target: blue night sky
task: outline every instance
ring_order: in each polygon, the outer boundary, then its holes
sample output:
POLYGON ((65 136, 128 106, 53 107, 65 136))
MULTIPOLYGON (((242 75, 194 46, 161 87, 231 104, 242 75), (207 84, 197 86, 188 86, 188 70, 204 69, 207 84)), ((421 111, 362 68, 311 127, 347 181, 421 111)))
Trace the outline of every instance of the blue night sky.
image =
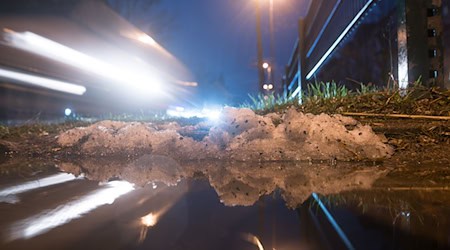
MULTIPOLYGON (((240 101, 246 98, 248 93, 254 93, 258 92, 256 61, 256 31, 255 0, 202 0, 180 1, 163 0, 159 7, 161 11, 166 11, 173 20, 169 25, 167 30, 161 34, 155 34, 154 38, 187 66, 194 76, 199 85, 197 92, 206 103, 240 101), (225 87, 220 87, 221 78, 225 87)), ((297 35, 297 19, 304 14, 308 6, 308 0, 274 0, 274 22, 276 53, 276 65, 275 72, 278 85, 281 79, 281 73, 291 54, 297 35)), ((264 57, 270 57, 269 8, 268 0, 261 0, 262 26, 264 57)))

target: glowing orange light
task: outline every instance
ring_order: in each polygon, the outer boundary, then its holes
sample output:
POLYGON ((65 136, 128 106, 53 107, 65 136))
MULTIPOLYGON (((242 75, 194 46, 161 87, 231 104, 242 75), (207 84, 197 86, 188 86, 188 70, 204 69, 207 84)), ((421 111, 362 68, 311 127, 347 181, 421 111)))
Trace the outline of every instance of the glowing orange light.
POLYGON ((144 226, 148 227, 152 227, 152 226, 156 225, 159 216, 155 214, 151 213, 150 213, 145 216, 141 217, 141 222, 144 226))
POLYGON ((244 234, 243 237, 244 239, 253 244, 257 246, 259 250, 264 250, 264 248, 260 240, 259 239, 259 238, 252 234, 248 233, 249 234, 244 234))

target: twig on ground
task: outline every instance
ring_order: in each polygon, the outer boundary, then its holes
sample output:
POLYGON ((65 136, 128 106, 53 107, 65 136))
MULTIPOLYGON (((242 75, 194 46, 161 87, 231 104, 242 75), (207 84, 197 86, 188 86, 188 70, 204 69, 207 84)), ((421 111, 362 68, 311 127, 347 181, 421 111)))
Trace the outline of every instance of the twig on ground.
POLYGON ((379 117, 396 118, 400 118, 419 119, 423 119, 442 120, 450 120, 450 116, 436 116, 420 115, 416 115, 396 114, 384 114, 364 113, 344 112, 343 111, 342 115, 353 116, 362 116, 379 117))

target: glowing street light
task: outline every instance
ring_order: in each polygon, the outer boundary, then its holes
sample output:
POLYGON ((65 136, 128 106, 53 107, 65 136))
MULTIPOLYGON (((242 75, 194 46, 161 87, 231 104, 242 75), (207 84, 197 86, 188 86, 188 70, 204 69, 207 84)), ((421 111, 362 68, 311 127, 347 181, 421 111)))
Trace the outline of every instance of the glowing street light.
MULTIPOLYGON (((268 62, 264 62, 262 65, 262 67, 266 72, 267 70, 267 74, 266 81, 269 82, 273 82, 272 72, 272 68, 270 64, 268 62)), ((272 90, 274 87, 274 85, 272 84, 263 84, 262 86, 264 90, 272 90)))
POLYGON ((70 108, 66 108, 64 112, 65 116, 70 116, 72 114, 72 110, 70 108))
POLYGON ((272 90, 274 88, 273 84, 264 84, 263 87, 264 90, 272 90))

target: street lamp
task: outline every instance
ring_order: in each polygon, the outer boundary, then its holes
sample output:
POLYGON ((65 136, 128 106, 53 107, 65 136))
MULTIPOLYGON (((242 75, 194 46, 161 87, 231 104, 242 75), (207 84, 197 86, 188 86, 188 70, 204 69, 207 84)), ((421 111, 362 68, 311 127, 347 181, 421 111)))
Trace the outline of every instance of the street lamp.
POLYGON ((264 70, 262 66, 263 64, 263 50, 262 43, 261 24, 261 20, 260 5, 259 1, 261 0, 257 0, 255 1, 256 7, 256 23, 257 43, 257 59, 258 77, 258 81, 259 79, 258 85, 263 83, 264 79, 264 70))
POLYGON ((269 91, 273 89, 274 88, 273 84, 264 84, 263 87, 263 89, 269 91))
MULTIPOLYGON (((262 44, 261 25, 261 19, 260 0, 256 0, 256 20, 257 42, 257 60, 258 70, 259 84, 262 84, 264 80, 264 69, 268 70, 268 81, 274 82, 273 76, 274 76, 273 72, 273 68, 266 62, 263 63, 263 48, 262 44)), ((274 24, 274 0, 269 0, 269 21, 270 43, 270 61, 274 64, 275 59, 274 24)))
MULTIPOLYGON (((275 63, 275 47, 274 28, 274 0, 269 0, 269 23, 270 43, 270 54, 272 65, 273 66, 276 64, 275 63)), ((271 77, 275 78, 274 77, 273 71, 271 72, 271 77)), ((274 81, 274 79, 270 78, 273 83, 274 81)), ((273 70, 273 68, 272 66, 272 70, 273 70)))
POLYGON ((264 80, 268 82, 273 82, 272 73, 272 67, 268 62, 264 62, 262 65, 262 67, 267 73, 268 74, 264 73, 264 80))

